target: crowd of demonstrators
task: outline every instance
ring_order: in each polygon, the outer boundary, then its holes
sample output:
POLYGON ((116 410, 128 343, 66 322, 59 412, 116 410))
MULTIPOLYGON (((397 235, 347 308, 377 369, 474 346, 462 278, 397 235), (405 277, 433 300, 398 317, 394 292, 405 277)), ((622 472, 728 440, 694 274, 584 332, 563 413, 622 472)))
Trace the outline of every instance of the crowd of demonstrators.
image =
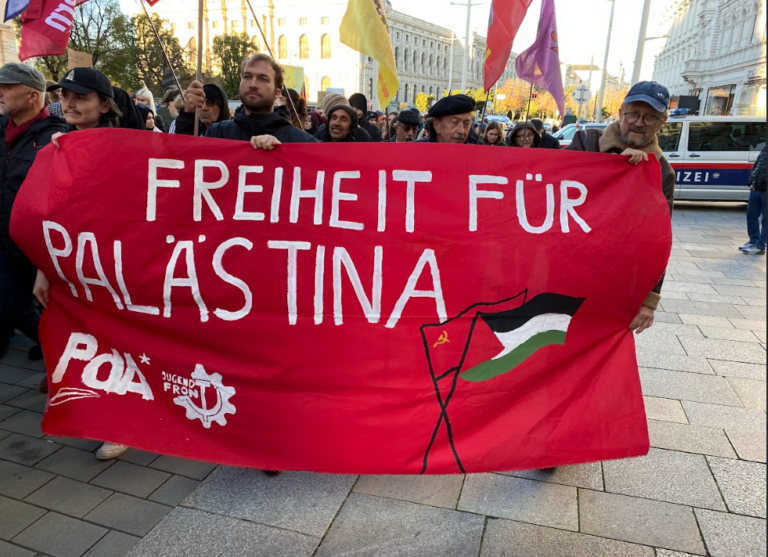
MULTIPOLYGON (((183 94, 176 88, 162 96, 170 133, 194 136, 195 118, 199 114, 199 135, 211 138, 247 141, 256 149, 272 150, 284 143, 337 143, 386 141, 392 143, 472 144, 559 149, 558 141, 548 134, 539 119, 517 123, 504 141, 503 127, 497 122, 488 122, 480 138, 472 122, 476 104, 473 98, 461 94, 444 97, 431 106, 424 122, 417 108, 388 114, 369 111, 366 97, 359 93, 348 98, 336 93, 327 93, 321 106, 308 113, 305 100, 295 91, 284 88, 283 68, 268 55, 256 53, 242 64, 239 91, 240 106, 232 116, 226 93, 218 84, 193 81, 183 94)), ((38 150, 51 141, 57 145, 57 135, 96 128, 120 127, 161 132, 164 124, 151 92, 143 88, 131 99, 127 92, 112 85, 106 76, 90 67, 70 70, 59 83, 46 83, 42 73, 21 63, 0 66, 0 230, 0 347, 5 347, 16 329, 38 344, 30 352, 30 358, 42 358, 38 335, 39 314, 34 304, 35 297, 46 310, 50 294, 50 283, 19 250, 9 236, 11 207, 38 150), (46 106, 59 108, 63 118, 52 115, 46 106)), ((623 154, 631 164, 641 164, 653 152, 661 161, 662 190, 672 208, 675 175, 658 146, 657 135, 668 116, 669 94, 665 87, 653 82, 641 82, 631 88, 621 108, 619 118, 604 130, 594 129, 577 132, 568 150, 623 154)), ((763 149, 750 181, 752 189, 748 219, 750 242, 741 248, 750 253, 765 253, 766 153, 763 149), (761 233, 757 222, 761 215, 763 227, 761 233)), ((663 277, 644 302, 629 328, 639 333, 652 325, 663 282, 663 277)), ((97 452, 97 458, 114 458, 127 450, 125 446, 105 442, 97 452)))
POLYGON ((766 148, 764 147, 758 156, 747 183, 750 188, 750 194, 747 209, 747 230, 749 237, 748 242, 739 248, 743 252, 750 255, 765 255, 766 241, 766 204, 767 200, 766 185, 766 148))

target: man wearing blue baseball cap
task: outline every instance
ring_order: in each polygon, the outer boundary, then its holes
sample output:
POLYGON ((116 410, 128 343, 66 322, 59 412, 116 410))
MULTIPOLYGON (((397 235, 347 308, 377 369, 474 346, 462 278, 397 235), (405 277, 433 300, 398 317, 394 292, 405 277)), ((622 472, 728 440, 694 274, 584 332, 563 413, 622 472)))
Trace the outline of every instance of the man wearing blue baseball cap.
MULTIPOLYGON (((619 119, 613 122, 604 130, 592 129, 577 131, 567 150, 621 154, 628 157, 629 162, 636 165, 648 160, 648 154, 653 153, 660 162, 662 190, 667 200, 671 215, 673 207, 673 198, 675 186, 675 173, 663 154, 657 139, 657 135, 669 116, 670 95, 666 87, 654 81, 642 81, 632 86, 624 100, 619 112, 619 119)), ((656 309, 661 299, 662 278, 646 298, 637 315, 630 325, 630 329, 638 333, 652 326, 656 309)))

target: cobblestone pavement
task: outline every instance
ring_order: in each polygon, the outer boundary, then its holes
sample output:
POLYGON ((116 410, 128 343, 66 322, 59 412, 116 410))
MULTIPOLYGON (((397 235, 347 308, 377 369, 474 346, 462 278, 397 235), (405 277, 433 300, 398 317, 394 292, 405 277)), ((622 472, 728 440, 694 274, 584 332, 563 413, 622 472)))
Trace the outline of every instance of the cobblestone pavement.
POLYGON ((132 450, 115 461, 101 462, 94 458, 95 442, 44 436, 39 425, 46 398, 34 389, 42 377, 43 363, 31 363, 23 351, 13 349, 0 363, 0 557, 48 555, 58 557, 269 556, 522 557, 683 557, 690 554, 720 557, 766 556, 766 258, 745 256, 735 249, 745 241, 744 205, 689 205, 677 206, 674 221, 675 244, 656 325, 636 339, 652 447, 647 457, 528 472, 435 477, 339 476, 292 472, 271 479, 257 471, 223 467, 132 450))

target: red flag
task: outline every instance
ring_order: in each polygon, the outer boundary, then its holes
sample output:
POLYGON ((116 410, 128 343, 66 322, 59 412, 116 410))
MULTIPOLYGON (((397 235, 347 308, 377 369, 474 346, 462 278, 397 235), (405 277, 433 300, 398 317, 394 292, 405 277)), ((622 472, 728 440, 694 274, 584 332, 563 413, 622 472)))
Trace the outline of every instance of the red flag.
POLYGON ((525 16, 528 8, 533 0, 493 0, 490 13, 485 56, 484 73, 484 88, 487 92, 498 80, 504 71, 510 56, 514 39, 525 16))
POLYGON ((152 7, 160 1, 161 0, 143 0, 152 7))
POLYGON ((41 150, 14 205, 10 230, 15 241, 52 282, 50 302, 40 327, 51 395, 43 423, 44 433, 112 441, 155 452, 267 469, 354 473, 449 473, 528 469, 640 455, 648 450, 648 435, 630 322, 662 274, 671 245, 670 211, 661 192, 659 163, 654 159, 635 167, 617 155, 522 149, 513 156, 493 150, 473 158, 473 145, 427 145, 405 151, 392 144, 283 145, 271 152, 254 151, 248 143, 120 130, 78 131, 41 150))
POLYGON ((29 7, 21 18, 22 25, 19 57, 22 61, 32 57, 43 56, 57 56, 63 54, 67 47, 75 14, 74 8, 88 0, 74 0, 74 7, 71 0, 31 0, 29 7))

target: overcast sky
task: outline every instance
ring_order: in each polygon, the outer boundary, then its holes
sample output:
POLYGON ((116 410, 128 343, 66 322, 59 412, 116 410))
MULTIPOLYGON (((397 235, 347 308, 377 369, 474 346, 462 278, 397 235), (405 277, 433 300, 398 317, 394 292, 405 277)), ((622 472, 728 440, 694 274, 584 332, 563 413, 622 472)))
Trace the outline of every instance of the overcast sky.
MULTIPOLYGON (((555 0, 558 25, 561 63, 588 65, 593 54, 596 65, 602 68, 611 6, 610 0, 555 0)), ((616 0, 616 5, 608 66, 609 73, 618 76, 623 62, 627 81, 631 78, 633 69, 643 4, 642 0, 616 0)), ((462 42, 465 33, 466 17, 466 7, 452 6, 450 0, 391 0, 394 10, 453 29, 462 42)), ((520 53, 532 43, 535 37, 542 0, 533 0, 513 47, 514 52, 520 53)), ((667 33, 670 23, 664 23, 664 13, 675 0, 652 0, 647 37, 657 37, 667 33)), ((486 36, 491 0, 480 0, 480 4, 471 9, 471 28, 486 36)), ((640 79, 652 79, 654 56, 664 44, 664 40, 647 41, 640 79)), ((135 0, 119 0, 127 13, 135 13, 138 8, 135 0)), ((599 89, 600 72, 594 72, 592 91, 599 89)), ((162 1, 154 10, 162 15, 162 1)), ((278 6, 282 0, 274 0, 278 6)))

